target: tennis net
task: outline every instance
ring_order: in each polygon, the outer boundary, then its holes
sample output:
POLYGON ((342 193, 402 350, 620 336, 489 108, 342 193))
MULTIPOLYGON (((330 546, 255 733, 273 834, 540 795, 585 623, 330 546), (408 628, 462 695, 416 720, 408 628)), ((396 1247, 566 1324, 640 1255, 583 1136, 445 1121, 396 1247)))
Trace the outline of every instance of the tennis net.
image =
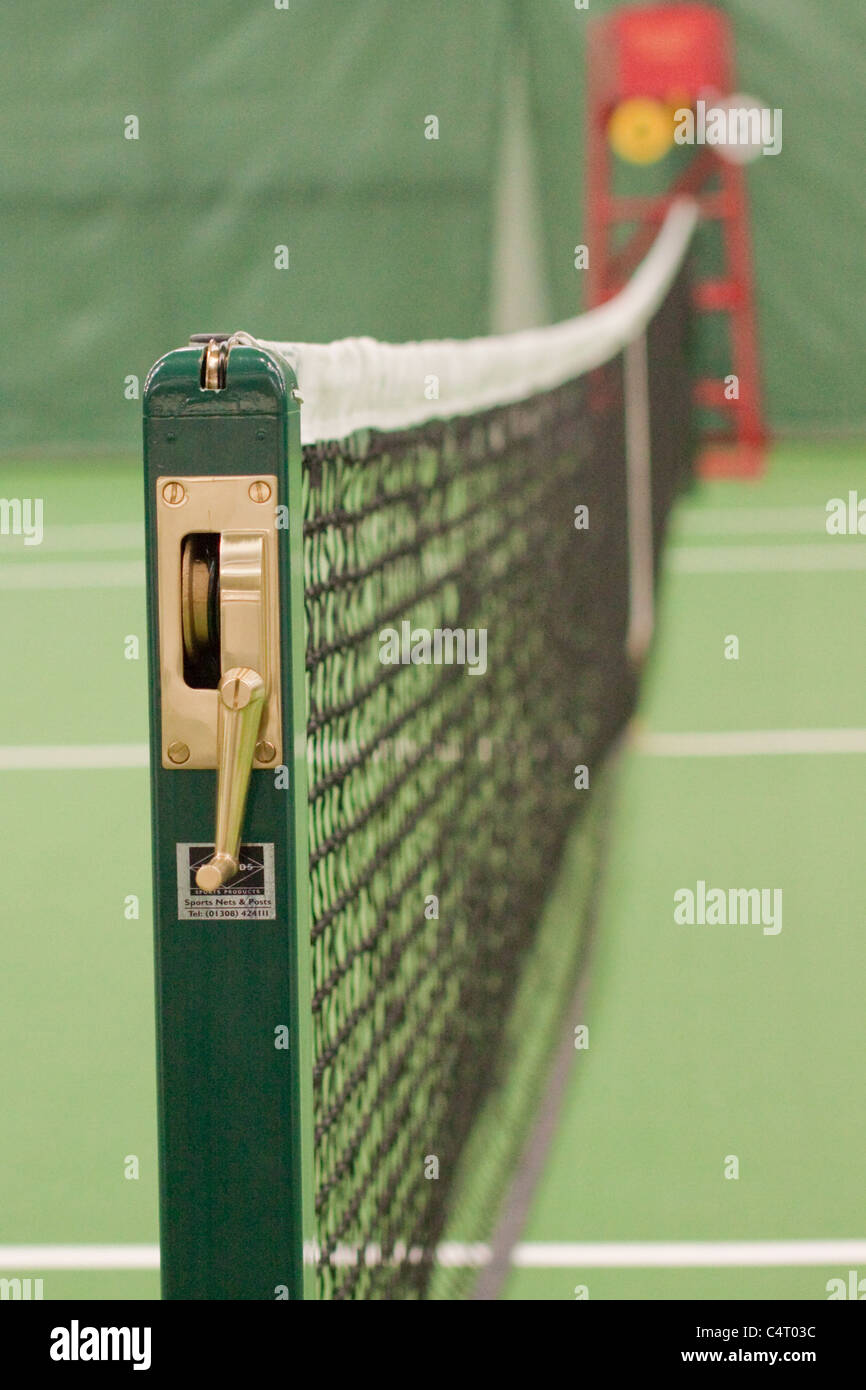
POLYGON ((537 961, 542 907, 577 818, 594 848, 600 836, 594 794, 604 758, 633 709, 640 666, 652 632, 654 586, 667 515, 691 465, 688 256, 696 209, 676 204, 632 283, 608 305, 553 328, 485 340, 389 346, 356 339, 324 347, 265 342, 292 365, 300 387, 303 466, 317 1254, 320 1297, 403 1298, 463 1295, 472 1285, 471 1259, 443 1273, 445 1236, 484 1243, 522 1144, 581 953, 595 848, 586 860, 572 919, 544 938, 545 969, 537 961), (537 988, 514 1031, 522 981, 534 968, 537 988), (481 1184, 466 1169, 474 1163, 485 1169, 481 1184))

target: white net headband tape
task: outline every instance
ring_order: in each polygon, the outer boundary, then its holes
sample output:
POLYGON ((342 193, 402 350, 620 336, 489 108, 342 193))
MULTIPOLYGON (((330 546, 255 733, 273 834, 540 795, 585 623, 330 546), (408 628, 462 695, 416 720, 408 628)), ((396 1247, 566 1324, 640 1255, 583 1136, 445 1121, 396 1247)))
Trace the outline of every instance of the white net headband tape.
POLYGON ((602 306, 552 326, 505 335, 463 340, 435 340, 401 344, 382 343, 370 338, 350 338, 323 345, 252 340, 247 334, 236 334, 237 341, 255 341, 286 358, 295 371, 303 401, 301 409, 301 443, 340 439, 361 428, 402 429, 431 420, 466 415, 520 400, 570 381, 611 359, 643 332, 660 306, 681 265, 698 220, 698 206, 693 200, 684 198, 673 203, 653 245, 623 291, 602 306))

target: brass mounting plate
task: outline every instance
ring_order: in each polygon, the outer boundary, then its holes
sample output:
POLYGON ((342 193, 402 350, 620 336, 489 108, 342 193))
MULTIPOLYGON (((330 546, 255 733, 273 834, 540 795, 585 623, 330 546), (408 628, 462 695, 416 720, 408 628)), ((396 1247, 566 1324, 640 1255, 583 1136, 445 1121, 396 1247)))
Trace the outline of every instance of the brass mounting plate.
POLYGON ((184 681, 182 611, 181 555, 184 537, 198 533, 250 533, 264 537, 264 578, 265 600, 267 697, 257 741, 272 745, 275 755, 266 761, 254 759, 253 768, 274 768, 282 763, 281 676, 279 632, 278 541, 276 531, 277 479, 274 475, 254 474, 239 476, 160 476, 156 482, 160 679, 162 720, 161 735, 162 767, 174 770, 217 768, 218 690, 193 688, 184 681), (169 746, 189 750, 182 762, 168 757, 169 746))

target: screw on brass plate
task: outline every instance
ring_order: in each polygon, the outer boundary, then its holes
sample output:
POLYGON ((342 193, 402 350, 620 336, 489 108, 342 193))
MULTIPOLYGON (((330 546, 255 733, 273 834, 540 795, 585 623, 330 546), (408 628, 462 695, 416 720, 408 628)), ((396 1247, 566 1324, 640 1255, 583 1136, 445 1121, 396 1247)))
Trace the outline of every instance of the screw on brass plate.
POLYGON ((165 503, 171 506, 180 506, 186 499, 186 491, 182 484, 176 481, 165 483, 162 490, 162 496, 165 503))
POLYGON ((271 488, 269 484, 260 480, 251 484, 249 488, 249 495, 251 500, 257 503, 262 503, 267 502, 271 495, 271 488))
POLYGON ((180 741, 174 741, 169 746, 167 750, 168 757, 171 762, 177 764, 183 764, 189 759, 190 755, 189 747, 184 743, 180 741))
POLYGON ((267 763, 272 761, 276 754, 276 748, 272 743, 266 740, 262 740, 257 743, 255 749, 255 756, 258 761, 267 763))

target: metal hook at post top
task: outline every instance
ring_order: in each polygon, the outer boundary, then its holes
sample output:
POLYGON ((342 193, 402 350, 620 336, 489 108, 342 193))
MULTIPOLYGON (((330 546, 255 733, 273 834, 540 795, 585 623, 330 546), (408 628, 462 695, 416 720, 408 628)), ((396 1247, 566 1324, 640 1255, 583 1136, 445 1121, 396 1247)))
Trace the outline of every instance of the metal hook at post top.
POLYGON ((233 346, 257 346, 257 340, 251 335, 243 331, 237 331, 231 334, 205 333, 190 335, 190 346, 204 345, 201 368, 201 386, 203 390, 218 391, 225 389, 226 383, 229 353, 233 346))

